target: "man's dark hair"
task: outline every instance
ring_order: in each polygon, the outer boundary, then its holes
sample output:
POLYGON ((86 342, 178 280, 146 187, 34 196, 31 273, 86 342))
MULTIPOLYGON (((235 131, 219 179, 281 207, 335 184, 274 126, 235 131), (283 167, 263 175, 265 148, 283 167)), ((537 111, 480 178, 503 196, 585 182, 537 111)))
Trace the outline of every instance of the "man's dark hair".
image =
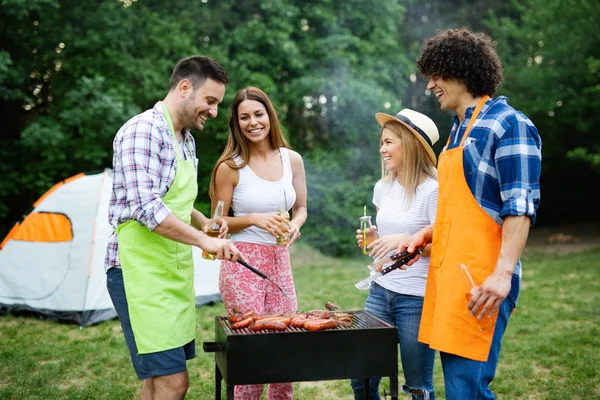
POLYGON ((224 84, 228 84, 228 79, 226 71, 217 62, 206 56, 192 56, 180 60, 175 67, 172 74, 169 86, 169 91, 173 90, 179 83, 182 79, 188 79, 192 84, 193 89, 196 90, 209 78, 224 84))
POLYGON ((421 74, 428 78, 441 78, 445 80, 456 80, 465 84, 469 93, 475 98, 485 95, 496 95, 496 89, 503 81, 503 68, 491 38, 482 33, 474 33, 464 28, 448 30, 428 39, 422 49, 421 54, 416 64, 421 74))

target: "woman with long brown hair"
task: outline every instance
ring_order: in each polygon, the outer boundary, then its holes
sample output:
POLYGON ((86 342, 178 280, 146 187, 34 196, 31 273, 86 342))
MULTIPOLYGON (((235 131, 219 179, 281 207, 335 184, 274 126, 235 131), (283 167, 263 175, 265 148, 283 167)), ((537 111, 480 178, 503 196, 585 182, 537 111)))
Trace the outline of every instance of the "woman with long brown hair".
MULTIPOLYGON (((228 142, 212 173, 210 191, 213 210, 219 200, 224 201, 225 215, 231 206, 233 217, 225 216, 232 238, 249 263, 261 270, 282 287, 289 299, 282 295, 273 285, 235 263, 225 262, 221 266, 219 282, 220 292, 227 312, 231 315, 234 309, 251 310, 258 314, 297 311, 297 304, 288 248, 300 235, 300 229, 307 219, 307 194, 303 158, 296 152, 291 150, 283 137, 276 111, 266 93, 256 87, 249 87, 237 93, 232 106, 228 142), (291 220, 281 214, 291 210, 291 220)), ((270 400, 293 399, 293 383, 269 384, 266 398, 270 400)), ((243 399, 260 399, 264 385, 245 385, 235 387, 235 397, 243 399)))

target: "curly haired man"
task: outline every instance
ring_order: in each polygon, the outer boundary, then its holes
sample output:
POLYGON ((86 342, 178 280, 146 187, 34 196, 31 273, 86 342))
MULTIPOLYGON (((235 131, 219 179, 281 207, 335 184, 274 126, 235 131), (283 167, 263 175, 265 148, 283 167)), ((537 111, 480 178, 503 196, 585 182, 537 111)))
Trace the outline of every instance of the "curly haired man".
POLYGON ((432 243, 429 272, 418 340, 440 351, 447 399, 495 399, 489 386, 495 375, 502 340, 509 318, 515 309, 520 289, 521 271, 520 257, 540 201, 541 139, 533 123, 523 114, 510 106, 506 97, 492 98, 502 80, 503 71, 501 63, 490 37, 463 29, 443 31, 427 41, 416 64, 428 82, 427 89, 434 94, 442 110, 455 112, 454 123, 447 143, 439 157, 438 168, 439 192, 436 222, 418 232, 401 248, 414 249, 432 243))

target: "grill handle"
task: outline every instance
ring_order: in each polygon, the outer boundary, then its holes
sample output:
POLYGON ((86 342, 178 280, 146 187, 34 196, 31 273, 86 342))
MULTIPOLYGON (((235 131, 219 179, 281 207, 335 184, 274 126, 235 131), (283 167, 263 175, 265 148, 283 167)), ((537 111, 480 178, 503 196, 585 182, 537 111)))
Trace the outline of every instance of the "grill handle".
POLYGON ((225 347, 223 343, 211 342, 203 342, 203 348, 204 352, 209 353, 221 352, 225 351, 225 347))

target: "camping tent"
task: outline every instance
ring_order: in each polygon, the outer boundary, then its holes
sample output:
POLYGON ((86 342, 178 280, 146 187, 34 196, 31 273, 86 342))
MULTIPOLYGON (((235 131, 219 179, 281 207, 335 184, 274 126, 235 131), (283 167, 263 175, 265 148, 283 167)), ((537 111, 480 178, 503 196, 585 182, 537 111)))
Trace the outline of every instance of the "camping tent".
MULTIPOLYGON (((103 265, 108 238, 112 229, 108 222, 108 206, 112 185, 112 172, 107 169, 100 173, 79 174, 58 183, 34 203, 32 211, 14 226, 0 245, 0 314, 32 312, 48 318, 77 322, 81 327, 117 317, 106 288, 106 277, 103 265)), ((194 247, 196 304, 200 305, 220 300, 218 289, 218 279, 219 261, 207 261, 201 257, 201 250, 194 247)))

